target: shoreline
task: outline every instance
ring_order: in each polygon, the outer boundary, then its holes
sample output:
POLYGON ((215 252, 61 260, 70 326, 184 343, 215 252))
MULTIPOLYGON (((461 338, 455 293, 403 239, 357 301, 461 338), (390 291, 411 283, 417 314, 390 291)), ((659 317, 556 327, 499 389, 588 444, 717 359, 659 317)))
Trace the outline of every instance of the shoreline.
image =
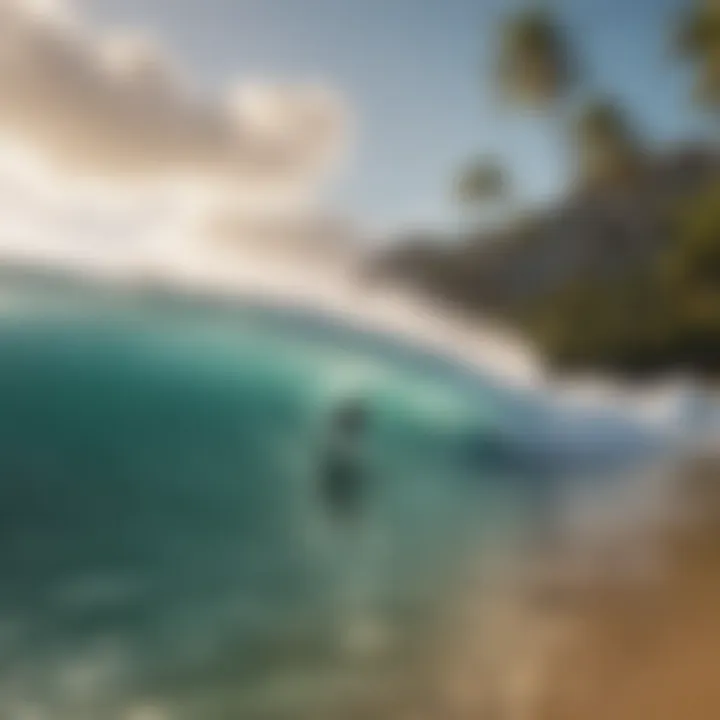
POLYGON ((384 717, 393 720, 443 720, 448 717, 470 720, 497 718, 501 720, 660 720, 706 720, 720 716, 720 685, 716 682, 720 660, 720 458, 700 457, 682 470, 678 512, 650 531, 646 566, 634 574, 613 572, 625 560, 622 546, 606 557, 611 571, 577 582, 558 575, 527 582, 521 574, 508 583, 498 585, 488 603, 487 588, 477 593, 470 588, 451 611, 450 623, 431 658, 415 670, 403 696, 384 717))
MULTIPOLYGON (((91 286, 116 288, 129 293, 167 293, 194 299, 227 304, 249 302, 315 316, 321 320, 405 346, 410 351, 429 354, 479 376, 483 376, 510 391, 531 394, 561 410, 621 414, 640 424, 655 429, 687 430, 688 407, 706 398, 707 390, 690 377, 675 375, 641 386, 598 375, 556 379, 549 374, 532 348, 519 336, 489 320, 467 317, 435 300, 399 288, 363 282, 355 266, 349 264, 318 267, 271 263, 242 269, 242 263, 209 262, 204 256, 196 263, 188 256, 177 262, 138 263, 136 257, 117 264, 117 258, 63 256, 49 258, 0 255, 0 273, 15 273, 91 286)), ((720 395, 705 404, 713 409, 712 441, 720 436, 720 395)))
POLYGON ((656 541, 658 569, 651 581, 633 586, 605 586, 579 604, 576 612, 581 621, 581 629, 573 644, 550 672, 546 696, 533 720, 633 720, 637 718, 703 720, 720 715, 720 686, 717 682, 717 669, 720 665, 720 498, 720 459, 706 456, 691 462, 680 479, 681 503, 679 522, 669 523, 656 541))
MULTIPOLYGON (((636 669, 623 664, 625 655, 647 652, 636 640, 629 651, 624 643, 639 632, 645 640, 653 635, 652 630, 635 631, 647 625, 651 616, 659 628, 674 624, 662 619, 674 614, 698 615, 709 610, 662 608, 655 594, 668 597, 687 584, 682 580, 687 562, 675 567, 673 557, 710 523, 718 525, 716 565, 720 568, 720 492, 711 504, 709 496, 720 482, 720 460, 698 458, 686 464, 683 458, 674 458, 682 464, 676 474, 669 462, 641 475, 625 477, 618 487, 629 490, 629 498, 641 499, 639 515, 622 492, 586 498, 586 506, 606 501, 624 523, 603 525, 600 538, 592 538, 588 520, 580 511, 571 540, 588 539, 588 553, 575 557, 550 554, 547 567, 537 563, 546 559, 539 553, 527 567, 519 566, 517 575, 503 577, 491 575, 491 594, 470 584, 449 609, 451 616, 435 655, 425 659, 431 666, 420 668, 423 679, 410 678, 415 690, 439 708, 437 716, 418 711, 409 717, 436 720, 456 711, 463 720, 479 720, 488 709, 504 720, 602 720, 609 717, 625 720, 621 709, 598 716, 578 712, 578 693, 585 698, 606 692, 606 684, 624 681, 636 669), (670 504, 679 514, 653 513, 654 490, 663 504, 670 504), (654 551, 634 565, 636 544, 642 542, 642 549, 654 543, 654 551), (664 494, 666 471, 679 496, 664 494), (593 684, 598 677, 615 678, 619 668, 625 668, 616 679, 604 680, 604 692, 593 684), (595 556, 593 541, 612 540, 595 556), (697 514, 697 508, 713 514, 710 520, 697 514), (611 636, 619 649, 605 650, 611 636), (598 572, 575 575, 574 571, 589 568, 598 572), (486 680, 478 695, 479 674, 486 680), (627 572, 615 572, 628 562, 627 572), (554 708, 543 715, 545 705, 554 708)), ((152 281, 135 285, 122 281, 123 292, 139 287, 141 294, 166 291, 187 295, 176 286, 164 287, 152 281)), ((195 288, 189 291, 189 298, 226 297, 195 288)), ((476 582, 487 587, 487 576, 470 568, 476 582)), ((3 272, 12 276, 11 268, 0 268, 0 284, 3 272)), ((46 269, 49 276, 58 277, 56 269, 46 269)), ((590 708, 601 701, 585 700, 590 708)), ((236 288, 230 298, 241 300, 236 288)), ((682 597, 680 604, 695 600, 682 597)))

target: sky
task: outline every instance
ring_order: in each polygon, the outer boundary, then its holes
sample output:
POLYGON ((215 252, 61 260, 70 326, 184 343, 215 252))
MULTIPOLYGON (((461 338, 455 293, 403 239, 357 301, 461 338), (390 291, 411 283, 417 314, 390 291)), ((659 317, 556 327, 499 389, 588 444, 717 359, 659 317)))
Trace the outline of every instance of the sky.
MULTIPOLYGON (((332 195, 341 206, 376 227, 453 223, 457 213, 449 199, 453 175, 469 158, 487 153, 499 155, 509 167, 520 198, 539 202, 559 191, 564 181, 561 134, 548 121, 514 115, 498 107, 488 81, 498 22, 514 0, 83 0, 90 14, 101 23, 134 25, 151 29, 207 84, 220 84, 236 79, 318 80, 342 95, 352 115, 357 142, 332 195)), ((582 47, 577 49, 591 91, 611 95, 624 102, 641 128, 660 141, 688 136, 697 120, 688 107, 688 78, 668 53, 668 29, 685 0, 554 0, 565 27, 582 47)))
MULTIPOLYGON (((495 102, 491 75, 499 22, 515 0, 0 0, 0 249, 91 253, 182 255, 181 249, 227 243, 254 249, 280 243, 279 237, 311 237, 327 216, 348 217, 373 233, 392 235, 408 228, 455 227, 460 215, 451 199, 452 182, 459 168, 474 156, 497 155, 509 169, 518 203, 543 203, 560 192, 566 181, 565 143, 556 122, 511 111, 495 102)), ((668 52, 668 31, 684 0, 554 0, 558 15, 577 44, 586 95, 607 94, 625 104, 633 120, 655 141, 677 140, 694 133, 702 124, 690 105, 689 74, 668 52)))

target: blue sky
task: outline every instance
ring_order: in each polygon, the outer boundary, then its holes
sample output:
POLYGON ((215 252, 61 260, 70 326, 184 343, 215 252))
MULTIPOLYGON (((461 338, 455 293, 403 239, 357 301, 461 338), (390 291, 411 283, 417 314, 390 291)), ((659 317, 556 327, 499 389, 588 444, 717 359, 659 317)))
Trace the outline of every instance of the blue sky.
MULTIPOLYGON (((558 151, 562 149, 561 134, 547 121, 510 114, 494 105, 487 77, 499 19, 513 4, 511 0, 84 0, 98 20, 150 28, 205 82, 219 85, 235 79, 305 79, 326 81, 344 95, 358 123, 359 137, 352 162, 335 193, 335 201, 365 221, 380 227, 409 223, 416 225, 452 223, 455 213, 449 199, 449 185, 458 166, 475 154, 496 153, 510 166, 520 198, 537 201, 557 191, 564 179, 558 151)), ((593 89, 625 101, 636 122, 658 142, 688 136, 699 123, 689 107, 688 76, 672 59, 667 48, 668 25, 682 8, 685 0, 555 0, 563 21, 582 43, 581 58, 593 89)))

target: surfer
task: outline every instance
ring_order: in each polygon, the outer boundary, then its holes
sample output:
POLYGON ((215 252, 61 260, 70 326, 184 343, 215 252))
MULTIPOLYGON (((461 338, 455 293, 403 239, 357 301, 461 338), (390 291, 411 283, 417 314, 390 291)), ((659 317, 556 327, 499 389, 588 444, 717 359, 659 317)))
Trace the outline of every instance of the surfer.
POLYGON ((362 399, 352 398, 343 402, 332 411, 320 465, 319 492, 326 512, 335 525, 334 529, 359 531, 334 534, 335 559, 338 561, 333 610, 337 623, 337 639, 343 651, 355 656, 366 656, 384 650, 390 640, 390 631, 378 614, 374 595, 377 585, 376 574, 379 560, 375 544, 379 536, 371 528, 365 511, 368 475, 364 454, 369 423, 369 410, 362 399))
POLYGON ((320 493, 323 501, 332 516, 339 521, 348 522, 356 520, 362 509, 366 479, 363 458, 363 442, 368 423, 368 413, 363 403, 358 400, 351 400, 343 403, 335 410, 331 418, 326 447, 321 460, 320 477, 320 493))

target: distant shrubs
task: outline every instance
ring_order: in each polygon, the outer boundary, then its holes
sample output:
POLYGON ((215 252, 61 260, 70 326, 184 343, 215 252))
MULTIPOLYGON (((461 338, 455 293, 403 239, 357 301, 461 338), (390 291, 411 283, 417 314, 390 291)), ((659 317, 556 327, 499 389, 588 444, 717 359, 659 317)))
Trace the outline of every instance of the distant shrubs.
POLYGON ((526 329, 553 366, 562 369, 599 369, 630 374, 644 374, 667 370, 691 369, 707 375, 720 375, 720 178, 668 211, 669 243, 647 266, 607 279, 578 279, 544 298, 535 298, 530 308, 518 308, 512 319, 526 329))

